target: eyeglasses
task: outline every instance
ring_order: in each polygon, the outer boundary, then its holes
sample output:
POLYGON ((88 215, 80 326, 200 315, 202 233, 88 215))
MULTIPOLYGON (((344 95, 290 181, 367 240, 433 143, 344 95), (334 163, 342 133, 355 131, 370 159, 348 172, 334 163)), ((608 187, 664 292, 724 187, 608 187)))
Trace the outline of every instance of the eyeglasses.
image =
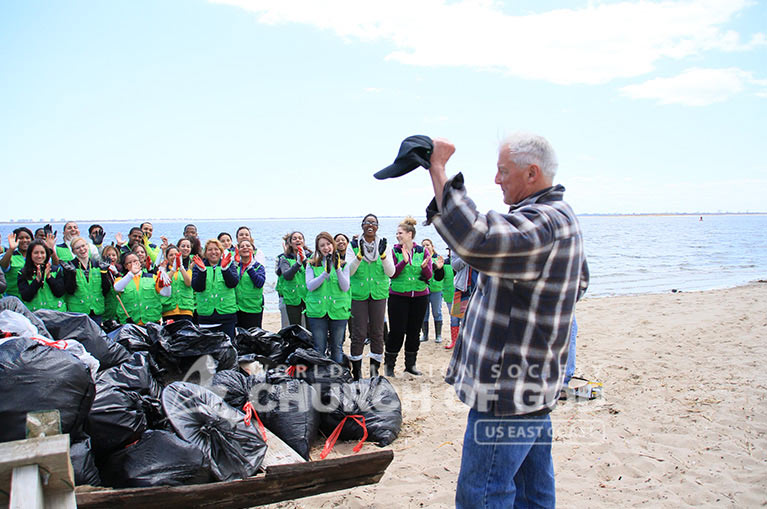
POLYGON ((378 226, 378 224, 377 222, 365 221, 363 223, 362 221, 362 226, 378 226))

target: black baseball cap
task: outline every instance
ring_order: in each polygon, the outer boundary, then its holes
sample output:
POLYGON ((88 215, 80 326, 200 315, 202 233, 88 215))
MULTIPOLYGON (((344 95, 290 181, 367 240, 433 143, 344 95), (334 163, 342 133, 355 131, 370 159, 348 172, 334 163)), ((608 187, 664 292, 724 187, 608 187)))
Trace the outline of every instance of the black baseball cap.
POLYGON ((392 164, 374 174, 374 177, 379 180, 398 177, 407 173, 422 165, 426 169, 430 168, 430 157, 433 150, 433 142, 428 136, 422 135, 413 135, 405 139, 401 144, 398 155, 392 164))

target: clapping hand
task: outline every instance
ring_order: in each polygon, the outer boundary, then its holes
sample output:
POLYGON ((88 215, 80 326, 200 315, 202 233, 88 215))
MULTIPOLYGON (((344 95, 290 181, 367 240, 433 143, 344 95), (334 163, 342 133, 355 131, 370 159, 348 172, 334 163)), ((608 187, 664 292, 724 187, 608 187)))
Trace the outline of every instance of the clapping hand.
POLYGON ((379 255, 381 258, 385 258, 386 254, 385 256, 387 245, 387 239, 385 238, 381 238, 378 245, 378 251, 379 255))
POLYGON ((204 271, 206 270, 206 267, 203 261, 199 256, 200 255, 194 255, 193 259, 193 263, 196 265, 199 270, 204 271))
POLYGON ((228 269, 232 261, 232 253, 228 250, 221 261, 221 266, 222 270, 224 270, 228 269))
POLYGON ((330 274, 332 267, 332 255, 329 254, 325 256, 325 271, 329 274, 330 274))

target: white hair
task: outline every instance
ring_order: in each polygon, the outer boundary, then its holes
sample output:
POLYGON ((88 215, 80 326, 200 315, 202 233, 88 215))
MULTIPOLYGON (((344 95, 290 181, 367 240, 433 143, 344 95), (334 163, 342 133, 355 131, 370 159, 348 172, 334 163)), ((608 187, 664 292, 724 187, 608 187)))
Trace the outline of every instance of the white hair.
POLYGON ((512 162, 517 165, 524 166, 535 164, 539 167, 544 175, 550 179, 554 178, 558 166, 558 162, 553 148, 549 142, 543 137, 538 135, 524 132, 517 132, 505 137, 500 144, 499 151, 507 147, 512 162))

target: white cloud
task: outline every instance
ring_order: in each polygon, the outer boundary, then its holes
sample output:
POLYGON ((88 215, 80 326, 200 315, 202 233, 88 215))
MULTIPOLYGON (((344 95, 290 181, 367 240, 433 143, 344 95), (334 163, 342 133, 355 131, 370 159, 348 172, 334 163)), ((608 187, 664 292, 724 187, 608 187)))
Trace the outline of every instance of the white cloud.
POLYGON ((717 69, 711 69, 691 68, 674 77, 653 79, 640 84, 626 86, 621 89, 624 95, 636 99, 654 99, 663 104, 680 104, 690 106, 704 106, 723 101, 743 91, 747 83, 759 82, 753 79, 752 74, 737 68, 717 69))
POLYGON ((357 0, 210 0, 217 3, 236 6, 256 13, 260 22, 270 24, 299 23, 330 31, 347 40, 390 42, 397 48, 386 58, 415 66, 462 66, 496 70, 528 79, 536 79, 559 83, 602 83, 618 78, 634 77, 651 71, 659 60, 665 58, 679 59, 711 50, 742 51, 767 44, 767 37, 760 33, 743 43, 739 34, 722 27, 754 2, 749 0, 628 1, 613 3, 594 3, 579 9, 558 9, 540 13, 514 15, 499 2, 487 0, 461 0, 449 3, 445 0, 391 0, 384 2, 357 0))

